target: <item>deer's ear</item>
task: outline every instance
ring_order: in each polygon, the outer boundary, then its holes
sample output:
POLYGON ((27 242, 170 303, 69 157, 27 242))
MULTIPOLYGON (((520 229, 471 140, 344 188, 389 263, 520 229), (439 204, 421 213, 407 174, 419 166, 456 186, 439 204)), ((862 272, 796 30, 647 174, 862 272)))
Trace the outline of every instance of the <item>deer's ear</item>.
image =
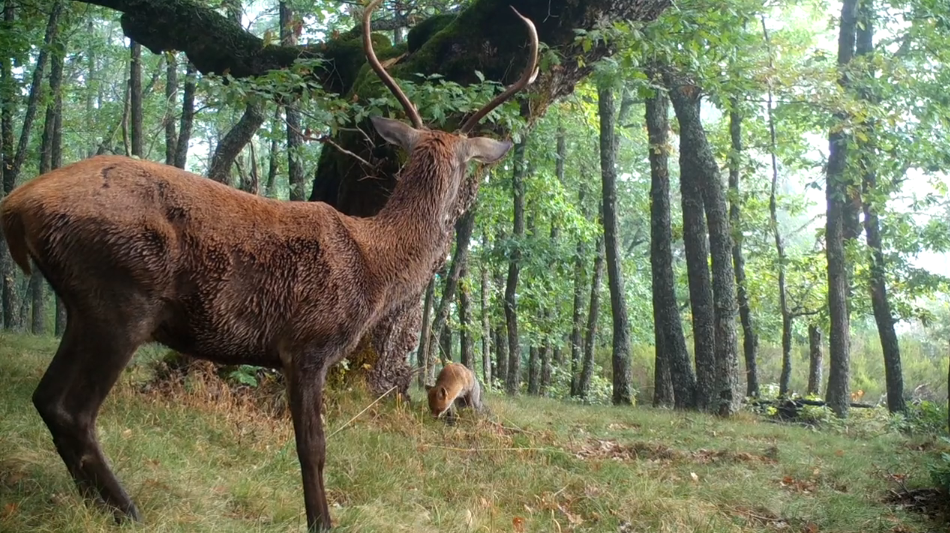
POLYGON ((387 142, 400 146, 409 153, 419 137, 419 131, 400 121, 392 119, 376 116, 369 117, 376 130, 387 142))
POLYGON ((484 137, 473 137, 465 140, 466 160, 472 159, 484 163, 493 163, 505 156, 512 146, 511 141, 498 141, 484 137))

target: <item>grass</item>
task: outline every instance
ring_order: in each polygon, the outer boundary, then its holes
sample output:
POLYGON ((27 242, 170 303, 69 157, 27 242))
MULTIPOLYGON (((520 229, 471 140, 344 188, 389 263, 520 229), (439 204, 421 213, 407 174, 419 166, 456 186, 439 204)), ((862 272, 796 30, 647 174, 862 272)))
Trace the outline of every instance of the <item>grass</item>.
MULTIPOLYGON (((488 396, 491 420, 464 413, 455 427, 429 418, 422 404, 376 403, 348 425, 344 425, 373 400, 352 391, 333 398, 327 413, 328 433, 344 428, 329 439, 326 474, 334 524, 345 532, 591 531, 648 532, 910 532, 931 530, 923 517, 881 503, 898 476, 909 487, 930 485, 921 440, 892 433, 873 435, 848 427, 822 431, 767 422, 747 413, 730 420, 644 408, 587 407, 547 399, 488 396)), ((99 439, 116 472, 144 515, 144 523, 117 525, 97 507, 84 505, 29 399, 55 348, 55 340, 0 334, 0 532, 150 531, 155 532, 305 531, 305 517, 290 419, 270 417, 249 405, 222 399, 212 401, 198 389, 170 396, 140 391, 146 361, 157 352, 145 349, 106 401, 99 419, 99 439)))

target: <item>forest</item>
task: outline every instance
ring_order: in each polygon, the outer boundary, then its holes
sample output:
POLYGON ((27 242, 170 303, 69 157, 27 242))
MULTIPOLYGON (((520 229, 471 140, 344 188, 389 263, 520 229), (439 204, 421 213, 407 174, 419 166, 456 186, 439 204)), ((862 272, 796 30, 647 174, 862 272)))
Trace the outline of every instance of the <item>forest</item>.
MULTIPOLYGON (((948 384, 950 373, 950 109, 950 7, 940 0, 679 0, 384 0, 372 17, 375 52, 431 129, 451 131, 520 76, 528 60, 527 39, 512 7, 536 24, 540 42, 539 74, 532 84, 482 119, 479 135, 512 141, 514 147, 496 164, 471 166, 444 239, 444 251, 424 289, 374 326, 328 377, 328 419, 350 446, 367 445, 349 424, 370 408, 373 432, 411 441, 412 434, 439 443, 419 460, 430 466, 482 437, 501 450, 532 450, 519 457, 540 468, 568 460, 549 450, 574 438, 569 425, 592 423, 604 433, 594 448, 572 447, 571 460, 665 461, 676 485, 707 477, 682 461, 727 468, 694 450, 705 436, 759 434, 805 464, 815 458, 831 471, 860 470, 862 451, 847 448, 857 434, 888 478, 852 480, 852 495, 887 490, 913 510, 927 489, 945 499, 950 482, 948 384), (501 423, 462 419, 457 441, 403 410, 425 400, 424 388, 449 360, 473 369, 501 423), (651 449, 613 447, 652 424, 677 427, 651 449), (914 449, 914 456, 887 456, 894 448, 914 449), (807 432, 827 431, 828 443, 807 432)), ((352 0, 4 0, 0 25, 0 199, 42 173, 91 157, 112 154, 165 163, 254 195, 290 202, 325 202, 346 215, 370 218, 385 206, 406 156, 371 131, 370 116, 406 119, 404 109, 367 66, 360 22, 366 4, 352 0)), ((480 511, 459 511, 477 497, 416 502, 438 518, 391 517, 408 530, 551 531, 545 508, 563 530, 740 531, 925 531, 921 517, 894 516, 877 502, 850 519, 833 512, 856 504, 816 469, 777 473, 783 493, 834 491, 817 515, 786 502, 764 509, 731 501, 675 524, 663 517, 716 498, 716 487, 673 493, 649 510, 626 508, 620 493, 602 507, 575 509, 585 477, 579 474, 531 504, 506 500, 500 527, 480 511)), ((248 422, 250 447, 267 447, 283 476, 278 510, 255 508, 268 490, 244 485, 230 527, 265 516, 275 531, 303 521, 292 454, 257 430, 294 441, 278 390, 281 373, 249 364, 207 369, 186 355, 149 345, 127 371, 148 383, 133 387, 120 379, 120 412, 148 421, 147 405, 131 398, 145 390, 188 440, 187 409, 237 420, 275 411, 283 422, 248 422)), ((12 422, 1 432, 27 431, 35 445, 0 436, 0 473, 0 524, 25 532, 43 521, 40 499, 22 480, 41 461, 18 462, 33 445, 54 453, 28 398, 66 325, 66 309, 38 270, 25 276, 0 245, 0 377, 18 384, 3 395, 12 422)), ((347 509, 348 478, 374 486, 367 473, 333 474, 329 467, 331 499, 347 509)), ((358 511, 342 511, 343 523, 390 531, 366 502, 358 511)), ((53 521, 77 531, 99 530, 106 521, 82 510, 53 521)), ((751 479, 718 490, 738 494, 767 481, 751 479)), ((112 406, 110 433, 137 426, 118 417, 112 406)), ((745 457, 743 462, 774 466, 771 452, 745 457)), ((486 467, 474 454, 455 473, 486 467)), ((66 471, 45 472, 68 493, 66 471)), ((353 468, 364 469, 374 460, 354 451, 353 468)), ((231 429, 205 422, 217 441, 231 429)), ((219 513, 213 500, 187 511, 219 513)), ((659 483, 649 465, 635 471, 659 483)))

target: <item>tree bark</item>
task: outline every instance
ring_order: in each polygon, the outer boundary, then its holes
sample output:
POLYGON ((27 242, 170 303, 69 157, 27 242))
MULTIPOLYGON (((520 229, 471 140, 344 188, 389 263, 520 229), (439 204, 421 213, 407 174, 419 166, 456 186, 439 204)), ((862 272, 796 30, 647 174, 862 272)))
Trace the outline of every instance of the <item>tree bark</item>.
POLYGON ((460 273, 458 301, 459 328, 460 342, 460 362, 474 372, 475 370, 474 343, 470 318, 471 314, 470 293, 471 289, 467 275, 468 270, 466 265, 463 265, 460 273))
MULTIPOLYGON (((53 5, 48 19, 43 46, 40 50, 34 70, 18 143, 14 153, 12 117, 16 93, 15 81, 12 76, 10 60, 4 60, 3 67, 4 102, 2 122, 3 168, 3 197, 15 188, 17 179, 27 156, 32 132, 51 48, 51 44, 59 38, 59 20, 64 8, 62 0, 56 0, 53 5)), ((2 256, 3 261, 2 278, 2 308, 5 328, 19 330, 25 326, 25 322, 17 311, 18 307, 16 283, 16 267, 4 246, 2 256)), ((4 4, 4 21, 11 25, 15 19, 15 7, 11 1, 4 4)))
POLYGON ((418 372, 417 382, 420 389, 424 386, 428 377, 427 347, 430 331, 430 325, 429 316, 431 311, 432 303, 434 296, 435 276, 429 282, 426 288, 424 299, 422 321, 422 328, 420 333, 419 344, 417 348, 417 366, 418 372))
MULTIPOLYGON (((849 202, 848 179, 846 175, 847 149, 850 133, 839 125, 848 119, 844 112, 835 112, 836 123, 831 129, 829 135, 829 156, 826 168, 826 192, 827 204, 826 231, 825 235, 828 285, 828 304, 831 323, 829 341, 830 370, 826 398, 827 405, 841 418, 847 418, 850 406, 850 356, 849 277, 844 242, 848 216, 846 206, 849 202)), ((846 89, 850 86, 844 71, 854 55, 857 0, 843 0, 838 43, 838 83, 846 89)))
POLYGON ((492 372, 490 344, 491 344, 491 327, 489 309, 489 289, 490 283, 489 274, 487 266, 483 263, 480 267, 480 272, 481 276, 480 283, 481 311, 481 334, 483 382, 489 390, 492 386, 492 372))
MULTIPOLYGON (((775 243, 778 265, 778 282, 779 302, 782 324, 782 368, 779 383, 779 398, 786 398, 790 391, 791 365, 791 350, 793 319, 788 302, 786 279, 786 256, 783 238, 778 225, 777 210, 778 167, 777 160, 777 144, 771 84, 770 79, 767 94, 767 113, 770 138, 770 155, 772 175, 769 200, 770 224, 775 243)), ((763 16, 762 21, 763 34, 768 53, 769 67, 772 68, 772 54, 769 34, 763 16)))
POLYGON ((540 394, 540 375, 539 350, 537 346, 532 345, 529 349, 528 370, 528 376, 527 393, 530 395, 536 396, 540 394))
POLYGON ((130 88, 131 154, 139 158, 143 157, 143 105, 141 51, 141 45, 133 40, 130 46, 130 74, 129 83, 130 88))
POLYGON ((175 166, 175 153, 177 148, 178 136, 174 118, 176 106, 176 102, 178 90, 178 65, 176 57, 170 55, 167 62, 166 69, 166 82, 165 86, 166 110, 164 119, 165 133, 165 164, 175 166))
POLYGON ((582 369, 578 386, 578 395, 582 398, 587 398, 589 394, 593 376, 593 366, 595 343, 599 318, 600 296, 600 291, 604 270, 605 246, 603 235, 599 235, 597 239, 591 287, 590 300, 584 346, 582 369))
POLYGON ((539 352, 540 366, 539 388, 538 393, 541 397, 547 394, 552 378, 552 354, 553 350, 549 339, 548 344, 541 347, 539 352))
POLYGON ((439 359, 443 366, 449 362, 453 361, 453 332, 447 323, 441 330, 439 336, 439 359))
MULTIPOLYGON (((700 107, 701 93, 700 88, 682 78, 672 80, 671 100, 680 125, 681 137, 681 176, 688 175, 700 191, 709 231, 709 249, 712 261, 712 285, 714 340, 714 370, 713 389, 707 407, 721 416, 729 416, 739 409, 742 397, 739 387, 737 343, 735 323, 736 313, 735 276, 732 259, 732 241, 727 212, 725 197, 717 163, 714 158, 700 119, 700 107)), ((702 267, 706 270, 705 261, 702 267)))
POLYGON ((615 130, 615 108, 613 90, 609 85, 601 83, 598 89, 598 107, 600 122, 600 153, 603 199, 603 220, 608 280, 611 297, 611 304, 613 324, 613 351, 612 355, 613 381, 612 403, 616 405, 631 405, 632 401, 629 334, 629 322, 627 314, 619 245, 616 188, 616 154, 618 139, 615 130))
POLYGON ((517 245, 511 250, 509 261, 508 272, 505 290, 505 312, 508 335, 508 352, 509 356, 506 381, 506 392, 510 395, 518 394, 521 378, 520 373, 521 359, 516 296, 521 257, 521 247, 525 232, 524 202, 525 152, 527 139, 526 135, 514 148, 512 181, 513 201, 513 231, 512 236, 517 245))
POLYGON ((197 71, 193 64, 189 62, 186 67, 185 85, 183 90, 182 113, 180 121, 179 132, 175 154, 174 165, 179 168, 183 169, 186 167, 188 151, 195 113, 194 105, 196 88, 196 79, 197 71))
POLYGON ((729 186, 732 199, 729 208, 730 222, 734 238, 732 253, 736 279, 737 301, 743 334, 743 351, 746 369, 746 395, 755 398, 759 396, 759 388, 757 368, 757 358, 758 338, 754 327, 746 281, 744 256, 742 250, 743 233, 741 226, 740 176, 741 172, 742 142, 741 136, 742 116, 738 110, 739 103, 738 98, 733 98, 730 114, 730 127, 731 149, 729 163, 729 186))
MULTIPOLYGON (((690 123, 688 119, 680 119, 677 111, 677 116, 680 121, 680 184, 683 221, 683 236, 686 260, 693 329, 694 351, 697 383, 694 398, 696 407, 701 410, 709 410, 715 408, 716 368, 716 352, 713 292, 708 264, 709 254, 706 237, 707 231, 702 190, 702 170, 695 168, 696 163, 692 155, 698 148, 690 143, 696 139, 688 134, 690 123)), ((680 91, 690 91, 690 87, 680 88, 667 79, 667 85, 675 111, 678 106, 688 112, 688 108, 696 105, 689 96, 680 91)))
MULTIPOLYGON (((583 320, 584 290, 587 285, 584 262, 587 254, 584 242, 579 239, 576 245, 574 261, 572 321, 572 327, 570 336, 571 352, 571 381, 570 396, 575 397, 580 396, 580 377, 582 370, 583 336, 583 330, 584 324, 583 320)), ((579 192, 578 203, 586 215, 586 211, 583 207, 585 203, 585 185, 582 184, 579 192)))
POLYGON ((822 362, 821 333, 820 329, 814 324, 809 324, 809 369, 807 391, 808 394, 819 395, 820 391, 822 376, 822 362))
MULTIPOLYGON (((456 294, 458 290, 462 273, 468 258, 470 241, 474 227, 475 209, 470 209, 456 222, 456 240, 455 249, 440 300, 435 312, 430 332, 430 339, 427 346, 432 347, 443 330, 448 319, 452 301, 456 300, 456 294)), ((429 364, 434 361, 434 357, 428 357, 429 364)))
POLYGON ((651 258, 653 305, 656 353, 654 406, 674 404, 677 409, 687 409, 694 407, 694 391, 696 383, 686 346, 677 301, 673 267, 669 169, 668 165, 669 143, 669 100, 666 93, 658 90, 655 96, 648 98, 646 102, 646 123, 649 140, 649 157, 651 168, 651 258))
MULTIPOLYGON (((63 117, 62 90, 62 75, 66 42, 63 42, 63 54, 55 54, 53 65, 53 73, 57 73, 58 80, 51 75, 51 90, 55 83, 53 94, 54 124, 52 137, 51 158, 51 169, 61 168, 63 162, 62 151, 62 121, 63 117)), ((60 337, 64 333, 67 321, 67 315, 65 305, 57 294, 54 300, 55 304, 54 334, 60 337)))
POLYGON ((250 102, 246 104, 245 112, 239 120, 216 146, 208 174, 209 178, 218 182, 231 185, 230 171, 235 160, 244 148, 251 141, 265 119, 261 104, 250 102))
MULTIPOLYGON (((907 410, 903 395, 902 363, 898 338, 894 327, 895 323, 887 293, 886 268, 878 211, 886 204, 887 192, 879 189, 876 173, 871 160, 876 151, 872 140, 876 125, 872 118, 867 125, 867 141, 859 141, 862 157, 863 170, 862 187, 864 222, 867 244, 869 248, 870 278, 869 282, 872 306, 884 357, 888 410, 893 413, 907 410)), ((868 80, 874 79, 874 68, 870 62, 873 55, 873 0, 864 0, 858 8, 859 25, 857 25, 855 55, 868 61, 868 80)), ((873 103, 876 99, 868 88, 860 91, 863 99, 873 103)))
MULTIPOLYGON (((295 98, 285 106, 289 184, 290 191, 289 200, 294 201, 302 201, 306 199, 304 170, 300 159, 302 146, 302 132, 300 114, 295 98)), ((281 42, 283 46, 291 47, 297 45, 297 38, 294 29, 300 27, 301 21, 296 18, 293 11, 287 2, 281 1, 279 5, 279 20, 281 31, 281 42)))

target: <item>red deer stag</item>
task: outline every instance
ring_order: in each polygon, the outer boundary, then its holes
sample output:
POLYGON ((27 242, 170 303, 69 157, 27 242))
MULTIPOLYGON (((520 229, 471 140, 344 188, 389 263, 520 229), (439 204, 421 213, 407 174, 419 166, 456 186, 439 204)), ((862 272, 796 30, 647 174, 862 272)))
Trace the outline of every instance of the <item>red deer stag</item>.
POLYGON ((364 333, 396 306, 421 293, 442 246, 444 219, 453 209, 469 160, 494 163, 507 154, 512 143, 465 135, 489 112, 533 81, 537 73, 538 36, 532 22, 515 11, 529 29, 531 55, 521 78, 467 120, 455 134, 425 128, 417 110, 378 61, 370 40, 370 15, 381 0, 371 2, 362 18, 364 48, 370 65, 403 106, 413 125, 372 116, 373 127, 386 141, 406 149, 410 156, 385 207, 374 217, 358 218, 343 215, 325 203, 285 202, 261 198, 167 165, 117 156, 98 156, 52 171, 16 188, 0 205, 0 226, 14 261, 27 274, 33 262, 65 304, 68 320, 62 341, 33 395, 33 402, 51 434, 57 450, 80 491, 112 509, 116 517, 140 520, 140 513, 111 470, 97 440, 95 423, 101 404, 138 347, 152 340, 189 355, 222 364, 250 364, 281 369, 286 377, 309 530, 320 530, 332 527, 324 486, 325 436, 320 414, 326 371, 353 350, 364 333))

